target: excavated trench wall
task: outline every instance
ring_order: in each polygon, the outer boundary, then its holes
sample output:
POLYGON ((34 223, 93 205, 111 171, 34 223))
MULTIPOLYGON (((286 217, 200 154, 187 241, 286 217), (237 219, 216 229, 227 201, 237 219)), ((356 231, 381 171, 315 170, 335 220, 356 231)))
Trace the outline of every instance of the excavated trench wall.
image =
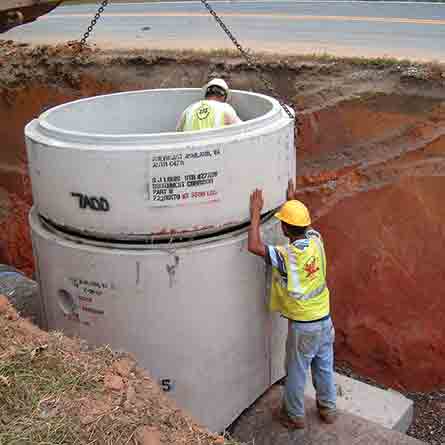
MULTIPOLYGON (((269 63, 266 59, 261 65, 262 71, 299 112, 298 181, 301 199, 307 203, 326 242, 333 311, 337 332, 336 343, 337 360, 348 362, 354 370, 389 386, 411 390, 427 390, 445 387, 445 325, 442 320, 445 307, 442 296, 445 280, 443 264, 445 257, 445 207, 442 202, 445 183, 445 97, 443 81, 433 70, 429 78, 405 75, 404 67, 358 66, 345 62, 286 61, 269 63)), ((44 109, 76 98, 111 92, 145 88, 201 86, 211 74, 224 75, 235 88, 265 92, 255 73, 239 60, 190 56, 103 55, 94 53, 75 58, 67 49, 21 49, 10 43, 7 50, 26 59, 26 63, 7 68, 0 83, 0 139, 2 143, 0 154, 0 240, 6 244, 6 259, 29 274, 34 273, 27 215, 31 200, 24 155, 23 126, 44 109)))

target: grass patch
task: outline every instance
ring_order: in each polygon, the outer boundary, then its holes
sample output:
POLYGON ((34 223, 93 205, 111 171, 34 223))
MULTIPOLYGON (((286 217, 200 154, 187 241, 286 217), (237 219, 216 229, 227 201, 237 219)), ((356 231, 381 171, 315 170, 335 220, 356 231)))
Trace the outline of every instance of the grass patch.
MULTIPOLYGON (((394 67, 400 67, 423 66, 430 69, 434 67, 436 71, 445 70, 444 66, 438 63, 427 62, 423 63, 405 59, 400 59, 389 57, 378 57, 374 58, 364 57, 347 57, 337 56, 327 53, 291 54, 275 54, 270 52, 250 51, 249 52, 255 63, 259 66, 269 63, 282 64, 297 64, 303 62, 312 62, 321 64, 336 63, 344 65, 350 65, 357 68, 386 69, 394 67)), ((213 57, 216 58, 221 58, 221 63, 226 59, 240 59, 245 60, 238 50, 230 48, 194 49, 187 49, 137 49, 131 50, 131 55, 139 54, 142 55, 174 57, 197 59, 213 57)), ((104 51, 106 53, 128 55, 130 50, 124 49, 111 50, 109 49, 104 51)))
POLYGON ((395 66, 411 66, 415 63, 406 59, 400 59, 388 57, 367 58, 357 57, 355 58, 346 59, 353 65, 360 66, 374 67, 372 68, 382 69, 389 68, 395 66))
POLYGON ((154 429, 165 443, 213 445, 242 445, 226 436, 219 437, 201 428, 189 417, 182 413, 136 363, 134 359, 124 354, 116 354, 107 347, 85 350, 77 339, 71 340, 58 333, 44 333, 26 321, 19 318, 11 307, 5 307, 5 298, 0 296, 0 388, 0 445, 140 445, 145 428, 154 429))
POLYGON ((395 66, 407 66, 418 65, 418 63, 405 59, 400 59, 389 57, 378 57, 374 58, 370 57, 349 57, 337 56, 327 53, 317 54, 304 54, 296 57, 301 60, 311 61, 323 63, 347 63, 354 66, 361 67, 367 67, 381 69, 389 68, 395 66))
MULTIPOLYGON (((19 349, 7 358, 0 361, 0 444, 17 445, 27 444, 42 445, 76 444, 87 443, 82 426, 77 416, 68 408, 86 393, 100 392, 101 388, 100 380, 101 376, 97 368, 91 369, 77 360, 68 361, 61 344, 60 335, 51 334, 47 345, 40 347, 19 349)), ((111 355, 108 351, 103 357, 103 367, 108 365, 111 355)))

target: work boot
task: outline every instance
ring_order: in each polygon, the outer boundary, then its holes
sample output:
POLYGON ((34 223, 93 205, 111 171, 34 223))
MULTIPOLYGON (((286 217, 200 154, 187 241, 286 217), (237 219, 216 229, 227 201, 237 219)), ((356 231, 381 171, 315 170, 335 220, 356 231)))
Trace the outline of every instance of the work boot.
POLYGON ((280 424, 286 428, 295 430, 298 429, 305 429, 305 421, 304 417, 290 417, 285 407, 282 406, 274 410, 273 416, 280 424))
POLYGON ((335 408, 331 408, 323 407, 323 406, 319 404, 319 403, 317 399, 317 406, 319 414, 320 417, 322 421, 328 424, 334 424, 337 419, 337 411, 335 408))

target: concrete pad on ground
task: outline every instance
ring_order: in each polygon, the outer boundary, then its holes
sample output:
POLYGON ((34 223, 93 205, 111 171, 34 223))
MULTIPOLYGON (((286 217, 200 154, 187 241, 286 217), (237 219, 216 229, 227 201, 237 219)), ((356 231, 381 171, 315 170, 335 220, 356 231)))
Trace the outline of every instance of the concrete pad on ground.
MULTIPOLYGON (((413 402, 398 392, 390 390, 384 390, 345 376, 336 373, 335 378, 337 389, 337 407, 341 410, 346 412, 376 423, 384 427, 404 433, 407 431, 413 419, 413 402)), ((305 395, 310 399, 315 400, 315 392, 310 375, 306 387, 305 395)))
POLYGON ((257 445, 373 445, 420 445, 424 443, 396 431, 387 428, 354 415, 339 411, 338 419, 334 425, 327 425, 320 420, 313 399, 306 398, 306 420, 307 424, 304 430, 291 431, 283 427, 273 418, 272 410, 280 406, 281 400, 281 387, 274 386, 250 408, 244 412, 232 427, 231 432, 233 437, 243 443, 253 443, 257 445))

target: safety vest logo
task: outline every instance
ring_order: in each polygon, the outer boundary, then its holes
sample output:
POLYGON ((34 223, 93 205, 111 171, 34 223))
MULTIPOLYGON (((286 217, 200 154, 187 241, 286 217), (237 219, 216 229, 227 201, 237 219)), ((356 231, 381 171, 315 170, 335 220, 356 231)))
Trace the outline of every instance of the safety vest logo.
POLYGON ((196 114, 199 120, 204 120, 209 116, 210 112, 210 108, 207 103, 206 105, 205 103, 201 105, 196 112, 196 114))
POLYGON ((306 273, 306 278, 313 280, 316 277, 314 275, 321 269, 317 266, 317 262, 315 257, 311 257, 305 264, 304 266, 304 270, 306 273))

